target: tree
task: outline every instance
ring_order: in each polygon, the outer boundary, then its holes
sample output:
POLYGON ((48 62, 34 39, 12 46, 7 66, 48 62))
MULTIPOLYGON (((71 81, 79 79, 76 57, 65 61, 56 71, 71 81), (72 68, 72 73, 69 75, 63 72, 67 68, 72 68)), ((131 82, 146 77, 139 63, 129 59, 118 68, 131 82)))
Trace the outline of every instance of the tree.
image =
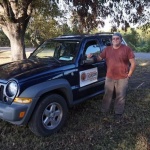
POLYGON ((144 24, 148 24, 146 23, 150 22, 150 11, 149 6, 150 8, 150 4, 149 0, 108 0, 106 4, 107 7, 109 11, 109 15, 110 15, 112 19, 111 21, 116 27, 121 26, 123 30, 127 31, 127 28, 131 26, 131 25, 135 25, 142 26, 144 24))
POLYGON ((35 47, 39 45, 45 40, 50 38, 55 37, 61 34, 61 28, 59 28, 59 25, 57 21, 51 18, 50 17, 47 21, 45 18, 46 17, 40 16, 42 17, 34 18, 34 21, 32 21, 29 23, 29 27, 28 27, 27 31, 30 35, 30 38, 33 46, 35 47))
MULTIPOLYGON (((0 26, 2 30, 8 38, 10 42, 11 49, 11 53, 12 61, 24 59, 26 58, 25 49, 25 44, 24 39, 26 30, 30 21, 31 26, 32 25, 37 28, 33 29, 34 28, 30 26, 32 28, 28 29, 34 34, 37 34, 34 36, 38 36, 42 39, 44 39, 45 38, 43 34, 43 37, 38 29, 38 25, 42 26, 43 23, 47 26, 51 24, 53 27, 57 27, 58 25, 57 21, 54 19, 57 15, 58 16, 62 15, 59 10, 57 1, 53 0, 0 0, 0 26)), ((49 28, 51 28, 50 25, 49 28)), ((52 34, 55 35, 55 33, 52 34)), ((47 34, 49 33, 48 31, 47 34)))
POLYGON ((24 37, 25 33, 29 20, 31 16, 32 10, 32 0, 1 0, 0 3, 0 26, 3 31, 10 41, 12 60, 12 61, 21 59, 26 58, 25 52, 24 37))
POLYGON ((104 1, 102 0, 97 0, 91 1, 93 0, 73 0, 72 2, 74 7, 73 7, 71 11, 72 11, 72 18, 71 16, 73 28, 77 29, 78 27, 78 32, 81 33, 90 33, 91 30, 98 27, 98 25, 100 26, 104 26, 104 20, 102 20, 102 16, 103 17, 108 14, 107 13, 105 9, 105 7, 103 7, 104 3, 104 1))
POLYGON ((57 7, 55 2, 52 1, 42 0, 37 1, 33 0, 0 0, 0 26, 2 30, 8 38, 10 41, 11 51, 12 61, 19 60, 26 58, 25 49, 24 39, 26 30, 30 19, 32 15, 37 13, 46 16, 49 14, 49 16, 56 16, 56 12, 55 10, 55 14, 50 13, 54 7, 54 6, 57 7))
POLYGON ((131 24, 134 24, 143 25, 143 23, 149 25, 145 27, 150 27, 148 22, 150 22, 150 9, 149 11, 150 4, 149 0, 93 0, 79 0, 69 0, 73 3, 73 7, 74 6, 72 10, 74 18, 72 16, 73 20, 73 24, 78 25, 80 32, 87 32, 89 33, 91 29, 95 28, 99 25, 104 26, 104 24, 103 20, 109 15, 112 19, 111 21, 112 25, 112 31, 116 31, 119 26, 122 26, 122 29, 126 31, 129 26, 130 28, 131 24))
POLYGON ((136 30, 132 28, 131 27, 130 32, 124 34, 124 38, 130 47, 134 50, 135 50, 135 47, 138 46, 139 40, 140 40, 140 36, 136 30))
MULTIPOLYGON (((130 22, 136 23, 143 22, 147 19, 149 23, 149 8, 150 4, 149 0, 106 0, 108 1, 102 0, 64 0, 66 4, 71 6, 73 14, 78 17, 74 18, 77 24, 76 24, 74 29, 80 29, 79 32, 82 33, 88 33, 99 25, 104 26, 104 22, 103 20, 106 16, 111 15, 114 19, 112 21, 117 22, 117 26, 121 24, 126 24, 124 28, 128 27, 130 22), (124 14, 130 15, 128 19, 125 19, 124 14), (133 8, 136 10, 134 13, 132 12, 133 8), (147 13, 145 12, 147 9, 147 13)), ((26 58, 25 51, 24 37, 29 22, 32 14, 34 12, 44 17, 48 23, 49 19, 53 20, 57 15, 55 14, 59 13, 59 9, 57 4, 61 1, 59 0, 0 0, 0 26, 3 31, 6 35, 10 41, 11 51, 12 57, 12 61, 26 58), (52 9, 56 7, 58 9, 52 9)), ((37 21, 33 17, 32 21, 37 21)))
POLYGON ((138 27, 141 29, 142 29, 142 31, 147 33, 147 35, 150 31, 150 22, 148 22, 142 26, 138 27))
POLYGON ((47 1, 42 1, 42 4, 40 4, 36 5, 36 11, 35 13, 30 20, 29 25, 27 31, 27 32, 30 36, 31 41, 34 47, 42 43, 44 40, 61 35, 69 31, 71 29, 67 29, 66 24, 66 18, 64 17, 65 11, 60 10, 57 3, 49 3, 48 5, 47 1))

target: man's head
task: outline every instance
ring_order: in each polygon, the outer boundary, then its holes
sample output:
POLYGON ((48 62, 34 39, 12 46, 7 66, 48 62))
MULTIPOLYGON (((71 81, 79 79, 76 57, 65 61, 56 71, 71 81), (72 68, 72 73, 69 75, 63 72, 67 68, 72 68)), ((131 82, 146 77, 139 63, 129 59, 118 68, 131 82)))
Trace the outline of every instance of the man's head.
POLYGON ((115 37, 117 36, 121 38, 119 39, 122 39, 122 35, 118 32, 114 33, 112 36, 112 37, 116 36, 115 37))
POLYGON ((112 37, 112 43, 114 47, 120 47, 122 40, 122 35, 119 33, 117 32, 113 34, 112 37))

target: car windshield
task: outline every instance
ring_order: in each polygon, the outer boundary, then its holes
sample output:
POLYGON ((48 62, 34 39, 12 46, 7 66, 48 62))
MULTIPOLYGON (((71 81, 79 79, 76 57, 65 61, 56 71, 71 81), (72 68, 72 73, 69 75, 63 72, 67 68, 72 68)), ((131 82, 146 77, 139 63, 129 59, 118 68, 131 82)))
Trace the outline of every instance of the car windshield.
POLYGON ((50 40, 45 42, 34 51, 29 58, 30 59, 43 59, 45 60, 56 61, 60 63, 63 61, 69 62, 73 62, 76 57, 77 53, 77 47, 79 43, 79 41, 58 41, 50 40))

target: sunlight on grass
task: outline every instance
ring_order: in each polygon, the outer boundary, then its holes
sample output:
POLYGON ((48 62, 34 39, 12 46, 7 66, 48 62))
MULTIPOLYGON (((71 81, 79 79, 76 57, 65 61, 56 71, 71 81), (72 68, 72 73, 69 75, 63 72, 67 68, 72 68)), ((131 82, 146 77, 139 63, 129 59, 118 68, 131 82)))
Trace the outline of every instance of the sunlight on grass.
MULTIPOLYGON (((6 63, 11 62, 11 52, 9 51, 0 51, 0 64, 2 64, 6 63)), ((26 57, 28 58, 31 52, 26 52, 26 57)))
POLYGON ((135 150, 148 150, 148 141, 147 137, 141 134, 138 134, 136 139, 135 150))
POLYGON ((148 62, 143 62, 145 63, 140 63, 139 66, 146 66, 150 63, 148 62))

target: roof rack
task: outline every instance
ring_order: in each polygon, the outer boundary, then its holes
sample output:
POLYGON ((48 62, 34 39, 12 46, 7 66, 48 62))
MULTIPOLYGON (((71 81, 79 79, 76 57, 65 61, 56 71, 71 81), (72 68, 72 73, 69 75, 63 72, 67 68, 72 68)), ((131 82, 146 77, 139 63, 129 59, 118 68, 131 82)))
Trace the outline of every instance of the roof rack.
POLYGON ((111 32, 98 32, 100 33, 90 34, 64 34, 59 36, 59 38, 66 38, 71 37, 69 38, 74 37, 82 37, 89 36, 102 35, 102 34, 107 35, 112 35, 115 33, 111 32))
POLYGON ((100 33, 95 33, 95 35, 104 34, 115 34, 112 32, 98 32, 100 33))
POLYGON ((80 36, 85 36, 89 34, 65 34, 63 35, 58 36, 61 37, 68 37, 77 36, 75 37, 80 36))

